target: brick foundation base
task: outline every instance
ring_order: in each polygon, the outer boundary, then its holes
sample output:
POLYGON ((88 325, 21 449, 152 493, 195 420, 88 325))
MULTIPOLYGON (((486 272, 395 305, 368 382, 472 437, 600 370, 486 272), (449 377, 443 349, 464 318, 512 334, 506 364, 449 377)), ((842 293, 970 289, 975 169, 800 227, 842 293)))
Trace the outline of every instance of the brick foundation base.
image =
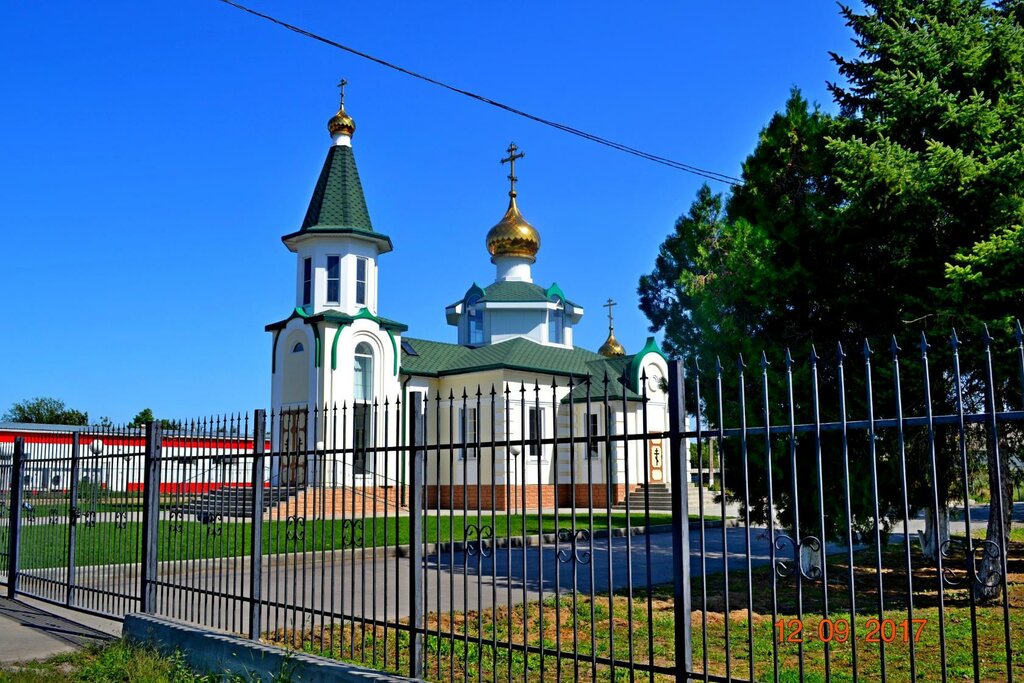
MULTIPOLYGON (((513 486, 495 485, 493 493, 490 485, 464 485, 427 485, 425 493, 426 507, 430 510, 493 510, 497 511, 551 509, 557 507, 592 507, 604 509, 625 500, 626 486, 619 484, 611 486, 612 500, 608 501, 608 488, 603 484, 576 484, 574 502, 571 484, 513 486)), ((340 488, 310 488, 303 490, 267 513, 270 518, 301 516, 307 519, 360 517, 365 515, 407 513, 408 492, 405 506, 400 505, 400 489, 396 487, 344 487, 340 488)))
POLYGON ((575 502, 572 497, 573 489, 571 484, 514 486, 495 485, 493 492, 489 484, 463 486, 459 485, 428 485, 425 495, 428 508, 445 510, 451 508, 457 510, 488 510, 493 509, 502 511, 518 509, 535 510, 539 507, 547 508, 576 506, 604 508, 625 500, 626 487, 622 485, 612 485, 612 502, 608 502, 608 488, 603 484, 577 484, 575 488, 575 502))

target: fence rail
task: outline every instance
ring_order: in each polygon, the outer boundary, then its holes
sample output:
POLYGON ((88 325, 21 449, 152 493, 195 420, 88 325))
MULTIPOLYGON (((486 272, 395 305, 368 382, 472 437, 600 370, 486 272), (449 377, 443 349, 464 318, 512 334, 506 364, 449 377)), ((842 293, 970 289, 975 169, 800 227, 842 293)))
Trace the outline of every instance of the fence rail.
POLYGON ((887 354, 817 356, 727 366, 669 363, 668 386, 657 386, 641 373, 634 396, 622 388, 630 378, 586 377, 478 388, 472 395, 414 391, 366 404, 304 407, 177 423, 174 429, 106 429, 18 437, 8 466, 0 460, 0 576, 12 596, 21 593, 83 610, 117 616, 137 609, 427 680, 525 681, 574 680, 812 681, 1023 680, 1024 538, 1010 528, 1024 519, 1020 490, 1024 436, 1024 351, 1019 334, 1009 353, 996 354, 987 334, 968 350, 954 337, 947 353, 934 352, 923 338, 913 359, 893 342, 887 354))

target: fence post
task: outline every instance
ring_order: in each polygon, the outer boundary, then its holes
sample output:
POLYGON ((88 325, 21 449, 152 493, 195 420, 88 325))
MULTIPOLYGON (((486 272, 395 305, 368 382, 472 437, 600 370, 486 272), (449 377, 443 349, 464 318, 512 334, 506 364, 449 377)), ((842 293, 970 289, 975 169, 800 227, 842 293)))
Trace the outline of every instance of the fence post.
POLYGON ((264 508, 265 461, 266 439, 266 410, 259 409, 254 412, 253 427, 253 456, 251 484, 252 482, 253 502, 251 529, 250 570, 250 605, 249 638, 258 641, 262 630, 261 616, 262 552, 262 520, 264 508))
POLYGON ((159 512, 162 438, 160 423, 156 421, 149 421, 146 426, 145 440, 141 564, 140 590, 141 612, 146 613, 156 613, 156 590, 155 581, 157 576, 159 512))
POLYGON ((409 428, 407 446, 411 451, 411 484, 409 490, 410 540, 409 565, 409 617, 410 635, 409 658, 410 665, 409 676, 415 679, 422 679, 423 675, 423 564, 422 560, 423 536, 422 524, 423 518, 423 485, 425 478, 425 456, 422 445, 425 441, 420 417, 422 412, 422 393, 416 392, 409 395, 409 428))
POLYGON ((686 429, 685 384, 685 374, 682 361, 671 361, 669 365, 669 426, 671 490, 673 524, 672 541, 675 628, 676 680, 683 682, 690 681, 689 672, 693 669, 692 652, 691 587, 689 535, 689 515, 687 467, 688 455, 685 451, 686 441, 683 435, 686 429))
POLYGON ((75 599, 77 536, 78 498, 80 466, 81 432, 77 431, 72 434, 72 443, 69 494, 68 498, 69 504, 67 515, 68 520, 67 533, 67 575, 65 603, 69 607, 73 606, 75 599))
POLYGON ((7 596, 12 599, 16 597, 17 591, 18 576, 20 572, 20 531, 23 479, 24 437, 16 437, 15 440, 10 482, 11 486, 8 534, 8 564, 7 579, 8 587, 7 596))

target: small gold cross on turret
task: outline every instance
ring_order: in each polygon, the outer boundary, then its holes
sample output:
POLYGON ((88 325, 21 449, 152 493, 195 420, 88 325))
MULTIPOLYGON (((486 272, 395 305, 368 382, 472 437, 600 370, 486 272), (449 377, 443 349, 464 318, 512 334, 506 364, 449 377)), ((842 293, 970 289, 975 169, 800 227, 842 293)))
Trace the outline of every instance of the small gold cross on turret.
POLYGON ((501 160, 501 164, 510 163, 510 172, 508 176, 510 183, 510 189, 509 194, 511 198, 516 196, 515 184, 517 181, 514 171, 515 161, 524 157, 526 155, 522 152, 518 152, 518 148, 513 141, 506 150, 509 156, 501 160))
POLYGON ((337 85, 340 91, 340 105, 343 109, 344 103, 345 87, 349 82, 343 78, 342 78, 337 85))
POLYGON ((608 308, 609 331, 613 330, 613 314, 612 310, 615 305, 617 305, 610 297, 606 303, 601 306, 608 308))

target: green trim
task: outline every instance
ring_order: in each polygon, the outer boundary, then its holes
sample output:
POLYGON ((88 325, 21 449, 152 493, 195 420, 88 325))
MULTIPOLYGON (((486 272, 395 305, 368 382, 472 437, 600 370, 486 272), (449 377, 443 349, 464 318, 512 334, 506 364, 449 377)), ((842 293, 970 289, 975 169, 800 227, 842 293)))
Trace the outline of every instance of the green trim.
POLYGON ((391 342, 393 350, 393 356, 394 360, 393 365, 393 374, 397 377, 399 373, 399 356, 397 344, 391 330, 385 329, 391 342))
POLYGON ((345 326, 344 324, 340 324, 336 329, 336 333, 332 342, 331 357, 331 369, 336 371, 337 363, 337 351, 338 341, 345 326))
POLYGON ((630 376, 633 382, 633 390, 639 393, 640 387, 640 375, 642 360, 645 356, 651 353, 657 354, 667 363, 668 359, 657 344, 654 336, 649 336, 647 339, 643 348, 633 356, 630 367, 630 376))
POLYGON ((315 367, 321 367, 323 346, 321 342, 319 327, 314 323, 312 327, 314 331, 315 337, 314 359, 315 367))
POLYGON ((304 311, 302 307, 295 307, 294 309, 288 317, 280 321, 266 325, 265 328, 266 331, 271 331, 283 329, 290 321, 297 318, 307 320, 310 316, 304 311))
POLYGON ((276 351, 278 344, 280 336, 280 330, 275 330, 273 339, 272 348, 272 374, 276 374, 276 351))
POLYGON ((556 295, 562 299, 563 303, 567 303, 567 299, 564 293, 557 283, 552 283, 552 285, 545 290, 545 294, 546 298, 551 299, 553 295, 556 295))
POLYGON ((362 308, 356 315, 352 316, 333 310, 328 310, 310 317, 305 321, 310 324, 322 321, 348 325, 359 319, 365 319, 370 320, 378 324, 383 329, 402 332, 407 330, 408 326, 398 322, 374 315, 366 308, 362 308))

